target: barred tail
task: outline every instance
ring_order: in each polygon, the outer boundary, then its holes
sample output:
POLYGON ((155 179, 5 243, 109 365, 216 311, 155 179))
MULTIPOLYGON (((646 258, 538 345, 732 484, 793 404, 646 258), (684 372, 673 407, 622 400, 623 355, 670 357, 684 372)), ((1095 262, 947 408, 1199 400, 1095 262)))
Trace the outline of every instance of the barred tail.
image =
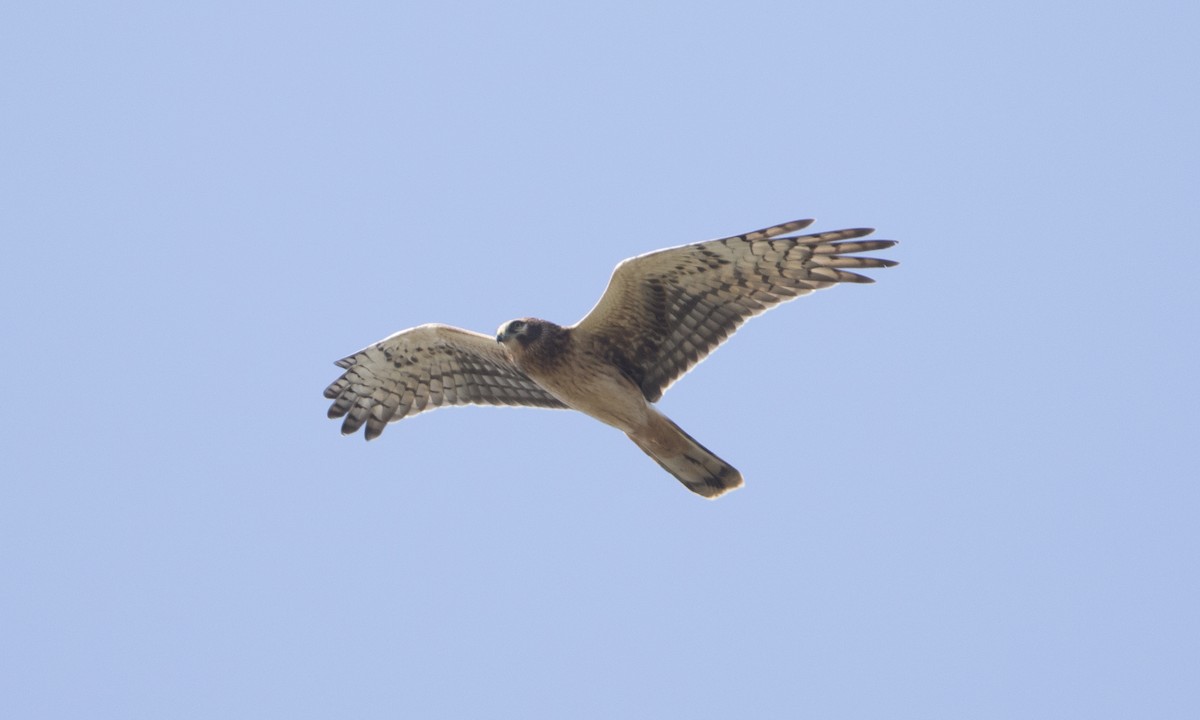
POLYGON ((651 423, 644 429, 628 435, 635 444, 694 493, 712 499, 743 485, 743 479, 739 471, 718 457, 685 432, 669 419, 654 411, 651 423))

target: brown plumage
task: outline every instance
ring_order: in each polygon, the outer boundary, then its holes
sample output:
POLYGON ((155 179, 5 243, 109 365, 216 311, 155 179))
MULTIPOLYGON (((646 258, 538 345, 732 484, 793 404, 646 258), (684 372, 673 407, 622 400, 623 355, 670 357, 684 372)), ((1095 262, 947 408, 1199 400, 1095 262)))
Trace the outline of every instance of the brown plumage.
POLYGON ((850 270, 893 266, 893 261, 854 255, 894 246, 891 240, 857 240, 873 230, 851 229, 785 238, 813 221, 800 220, 736 236, 653 252, 620 262, 598 304, 577 324, 568 328, 531 317, 503 324, 495 339, 444 325, 423 325, 396 334, 337 363, 347 371, 324 392, 333 401, 329 417, 344 417, 342 433, 352 433, 365 423, 367 440, 379 436, 385 424, 422 411, 450 404, 507 404, 576 409, 619 429, 693 492, 712 498, 742 485, 741 473, 699 444, 653 406, 666 389, 751 317, 779 303, 842 282, 867 283, 874 281, 850 270))

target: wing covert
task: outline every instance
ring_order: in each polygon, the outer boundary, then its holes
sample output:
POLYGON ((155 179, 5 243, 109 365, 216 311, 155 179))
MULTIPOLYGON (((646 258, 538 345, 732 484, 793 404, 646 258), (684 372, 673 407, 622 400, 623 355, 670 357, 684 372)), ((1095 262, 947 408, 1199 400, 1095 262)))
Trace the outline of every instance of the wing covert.
POLYGON ((369 440, 379 436, 387 423, 443 406, 468 404, 533 406, 547 408, 565 408, 563 404, 514 366, 503 349, 491 337, 445 325, 427 324, 399 332, 335 363, 346 371, 324 391, 325 397, 334 401, 327 414, 331 418, 343 417, 342 434, 352 434, 366 423, 365 438, 369 440))

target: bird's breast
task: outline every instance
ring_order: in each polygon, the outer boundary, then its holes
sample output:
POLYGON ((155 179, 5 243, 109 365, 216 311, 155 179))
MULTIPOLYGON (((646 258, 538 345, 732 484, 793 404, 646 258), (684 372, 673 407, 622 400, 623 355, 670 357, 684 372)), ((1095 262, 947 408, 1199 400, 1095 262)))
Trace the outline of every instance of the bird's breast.
POLYGON ((572 353, 570 357, 553 368, 540 371, 532 368, 526 371, 532 379, 568 406, 625 432, 634 432, 646 426, 649 421, 650 408, 640 390, 614 366, 586 353, 572 353))

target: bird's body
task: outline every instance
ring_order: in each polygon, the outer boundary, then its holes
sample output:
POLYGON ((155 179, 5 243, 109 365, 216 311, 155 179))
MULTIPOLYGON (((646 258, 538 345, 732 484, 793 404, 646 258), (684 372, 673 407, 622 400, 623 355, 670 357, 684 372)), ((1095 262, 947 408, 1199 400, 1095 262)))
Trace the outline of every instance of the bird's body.
POLYGON ((894 246, 891 240, 855 241, 872 230, 854 229, 791 237, 782 237, 809 224, 810 220, 787 223, 747 234, 663 250, 632 258, 619 264, 602 299, 577 325, 566 327, 530 317, 503 324, 494 339, 445 325, 423 325, 394 335, 337 363, 347 371, 324 392, 333 401, 329 417, 344 417, 343 433, 352 433, 365 423, 367 439, 378 436, 387 423, 433 407, 464 403, 525 405, 578 410, 626 433, 633 442, 692 491, 710 498, 742 485, 741 473, 697 442, 653 406, 665 390, 749 318, 778 303, 841 282, 872 282, 843 268, 881 268, 895 262, 850 254, 894 246))
POLYGON ((693 491, 705 496, 714 497, 743 484, 740 473, 687 435, 648 401, 637 384, 611 362, 604 360, 605 343, 584 330, 562 327, 547 321, 530 318, 510 322, 501 328, 496 339, 508 349, 516 367, 569 407, 625 432, 634 443, 693 491), (561 372, 569 366, 573 372, 561 372))
POLYGON ((517 368, 566 405, 627 433, 634 432, 647 424, 650 407, 638 387, 598 353, 593 339, 583 332, 562 327, 544 320, 529 318, 506 324, 498 334, 498 341, 506 347, 517 368), (521 332, 505 332, 519 322, 523 332, 530 327, 538 329, 538 337, 530 342, 522 342, 521 332), (573 372, 562 372, 562 368, 572 368, 573 372))

